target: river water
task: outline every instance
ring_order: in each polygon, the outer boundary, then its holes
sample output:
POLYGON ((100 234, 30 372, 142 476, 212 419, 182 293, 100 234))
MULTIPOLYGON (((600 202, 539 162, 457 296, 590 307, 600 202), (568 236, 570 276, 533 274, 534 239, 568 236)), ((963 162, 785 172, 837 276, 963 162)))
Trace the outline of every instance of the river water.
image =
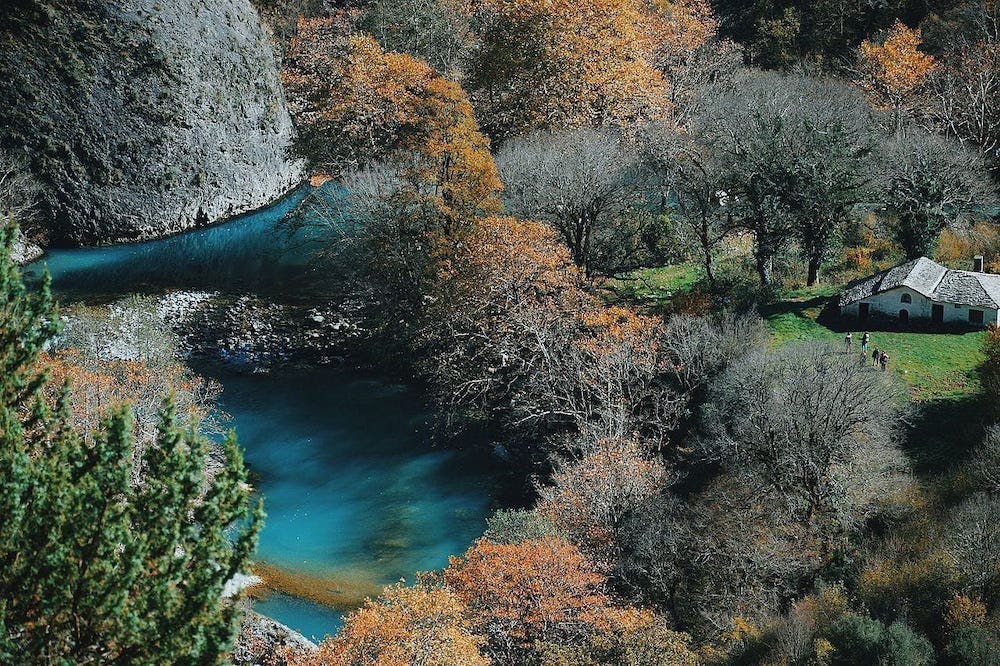
MULTIPOLYGON (((272 586, 254 608, 317 640, 340 627, 342 613, 358 605, 365 596, 376 594, 381 586, 447 564, 448 555, 461 553, 483 530, 486 516, 498 497, 499 477, 494 461, 473 446, 462 450, 434 446, 428 433, 430 415, 420 394, 404 385, 330 369, 252 374, 218 363, 202 363, 195 369, 220 381, 223 387, 219 408, 231 417, 259 493, 263 494, 267 516, 258 551, 259 569, 272 586)), ((301 189, 267 209, 219 225, 156 241, 103 248, 51 251, 44 260, 25 268, 29 277, 37 277, 46 266, 52 275, 54 289, 60 300, 106 300, 134 293, 156 294, 193 289, 297 295, 308 271, 308 252, 300 241, 292 242, 276 226, 306 193, 301 189)))

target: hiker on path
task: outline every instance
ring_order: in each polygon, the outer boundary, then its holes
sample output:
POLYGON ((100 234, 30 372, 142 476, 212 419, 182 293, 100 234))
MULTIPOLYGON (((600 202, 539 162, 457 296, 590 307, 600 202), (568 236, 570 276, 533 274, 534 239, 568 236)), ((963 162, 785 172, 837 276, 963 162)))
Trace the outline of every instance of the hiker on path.
POLYGON ((845 340, 845 353, 850 353, 852 346, 853 340, 853 336, 852 332, 848 332, 845 337, 844 342, 845 340))
POLYGON ((878 348, 873 348, 872 355, 872 367, 878 367, 881 353, 878 348))
POLYGON ((885 351, 881 351, 879 361, 882 370, 884 373, 887 369, 887 367, 889 360, 889 356, 885 351))
POLYGON ((869 348, 870 336, 868 332, 864 332, 861 342, 861 349, 862 353, 867 354, 869 348))

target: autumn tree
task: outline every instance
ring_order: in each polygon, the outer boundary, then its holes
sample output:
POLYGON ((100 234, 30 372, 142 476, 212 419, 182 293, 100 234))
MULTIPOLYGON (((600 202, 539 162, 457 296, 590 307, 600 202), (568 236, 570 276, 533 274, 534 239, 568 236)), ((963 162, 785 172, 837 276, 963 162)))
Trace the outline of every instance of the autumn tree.
POLYGON ((451 78, 458 76, 472 46, 471 17, 468 7, 452 0, 374 0, 366 3, 357 23, 359 28, 374 37, 380 45, 388 51, 408 54, 426 62, 436 70, 451 78))
POLYGON ((496 158, 504 187, 503 198, 508 211, 514 215, 546 222, 555 228, 568 247, 575 262, 587 276, 613 275, 645 265, 656 258, 662 227, 650 213, 646 204, 646 172, 637 150, 615 133, 583 128, 552 133, 539 133, 505 142, 496 158))
POLYGON ((984 3, 982 10, 976 12, 975 28, 957 38, 954 47, 948 52, 932 78, 930 87, 933 99, 931 110, 933 126, 964 143, 975 147, 987 162, 995 178, 1000 167, 1000 29, 1000 8, 994 3, 984 3))
POLYGON ((179 424, 184 427, 196 424, 202 434, 218 435, 225 434, 212 408, 220 389, 218 385, 193 373, 180 361, 179 340, 158 315, 153 299, 131 297, 108 306, 74 306, 64 310, 62 332, 38 358, 38 367, 50 377, 41 393, 47 405, 54 409, 63 397, 62 388, 67 383, 74 389, 67 397, 67 424, 87 440, 98 431, 101 420, 123 404, 131 411, 133 434, 133 482, 140 483, 141 462, 147 448, 157 440, 163 396, 172 395, 179 424))
POLYGON ((205 472, 209 443, 194 430, 177 428, 173 406, 168 401, 163 410, 156 445, 148 448, 141 462, 143 483, 134 484, 131 423, 126 410, 113 410, 89 442, 67 425, 67 400, 49 410, 40 394, 47 377, 35 370, 38 353, 58 327, 46 284, 39 295, 27 296, 18 271, 8 258, 15 231, 7 227, 0 237, 0 365, 0 473, 5 478, 0 490, 0 657, 6 663, 110 663, 159 664, 182 658, 193 663, 219 663, 235 633, 238 607, 221 599, 224 584, 246 567, 260 526, 262 511, 251 512, 250 490, 239 447, 232 436, 225 442, 226 463, 207 488, 205 472))
POLYGON ((524 656, 536 641, 570 644, 583 642, 605 622, 611 602, 604 590, 606 578, 595 571, 592 563, 573 545, 557 539, 545 538, 516 544, 497 544, 484 540, 477 541, 462 557, 452 557, 444 575, 444 582, 469 609, 475 631, 487 638, 486 653, 498 664, 522 664, 524 656))
POLYGON ((608 613, 608 629, 594 635, 583 645, 563 645, 551 643, 543 643, 535 645, 536 661, 540 666, 600 666, 606 664, 621 664, 625 666, 694 666, 699 663, 698 655, 692 648, 689 635, 671 629, 665 619, 648 610, 626 608, 608 613))
POLYGON ((736 618, 759 623, 781 612, 823 565, 816 540, 792 517, 778 495, 743 475, 723 473, 702 486, 698 492, 683 497, 668 491, 651 497, 629 515, 620 532, 621 558, 617 575, 637 603, 650 604, 669 617, 673 626, 680 626, 702 638, 718 638, 731 629, 736 618))
POLYGON ((288 666, 487 666, 491 662, 479 652, 484 639, 472 632, 472 623, 463 604, 453 592, 446 588, 424 585, 412 587, 396 584, 385 588, 377 599, 367 599, 363 606, 348 615, 343 628, 335 636, 324 641, 317 652, 288 656, 288 666))
POLYGON ((872 179, 891 219, 893 235, 909 259, 932 254, 940 234, 949 222, 956 220, 976 209, 989 205, 995 199, 995 192, 982 159, 973 152, 946 138, 916 129, 911 129, 904 133, 897 133, 880 147, 878 158, 871 166, 875 171, 872 179))
POLYGON ((722 188, 727 197, 727 207, 735 225, 755 238, 755 266, 762 286, 770 285, 774 258, 794 239, 808 266, 807 283, 813 284, 853 206, 862 199, 860 174, 870 146, 870 114, 867 104, 845 86, 836 82, 802 76, 787 76, 770 73, 749 73, 736 84, 721 86, 707 95, 696 129, 698 138, 718 156, 725 174, 722 188))
POLYGON ((825 344, 812 343, 774 351, 755 351, 730 368, 712 389, 703 417, 709 434, 701 444, 702 455, 722 463, 736 473, 747 474, 772 488, 787 504, 788 510, 819 539, 827 554, 835 541, 856 525, 883 500, 884 495, 905 482, 907 467, 894 439, 901 408, 900 390, 889 374, 868 372, 854 356, 835 353, 825 344))
POLYGON ((474 4, 473 25, 479 41, 470 58, 468 84, 474 104, 488 134, 496 141, 534 129, 631 124, 637 120, 666 117, 667 112, 667 88, 654 62, 655 41, 649 29, 649 15, 637 0, 558 0, 549 3, 536 0, 492 0, 474 4))
POLYGON ((508 218, 482 219, 468 239, 433 251, 449 260, 436 262, 441 268, 428 293, 426 311, 429 371, 443 405, 469 417, 505 424, 539 442, 553 435, 578 435, 590 440, 641 435, 661 444, 680 407, 663 374, 665 359, 659 340, 662 330, 657 320, 620 307, 607 308, 583 289, 580 274, 551 230, 544 225, 508 218))
POLYGON ((338 174, 362 165, 398 158, 408 175, 437 196, 449 208, 463 211, 494 207, 492 199, 500 187, 487 138, 480 133, 469 102, 460 86, 438 75, 427 64, 408 55, 386 52, 368 35, 352 33, 344 18, 301 19, 284 64, 283 80, 299 133, 299 147, 318 170, 338 174))
POLYGON ((536 509, 542 515, 547 517, 580 548, 600 562, 611 563, 616 562, 618 531, 627 515, 673 480, 661 460, 651 455, 635 440, 617 441, 601 440, 588 447, 578 458, 562 459, 557 462, 549 484, 542 486, 539 490, 540 497, 536 509))
POLYGON ((915 118, 926 105, 926 89, 930 78, 938 65, 934 57, 921 51, 922 42, 920 30, 910 29, 897 20, 881 41, 864 40, 859 48, 858 64, 859 72, 857 83, 876 107, 890 111, 892 115, 892 130, 898 130, 905 120, 915 118))
POLYGON ((708 0, 652 0, 648 3, 648 22, 653 44, 653 62, 668 84, 673 122, 686 126, 690 105, 701 89, 714 82, 733 76, 743 65, 742 53, 736 44, 718 38, 719 22, 708 0))

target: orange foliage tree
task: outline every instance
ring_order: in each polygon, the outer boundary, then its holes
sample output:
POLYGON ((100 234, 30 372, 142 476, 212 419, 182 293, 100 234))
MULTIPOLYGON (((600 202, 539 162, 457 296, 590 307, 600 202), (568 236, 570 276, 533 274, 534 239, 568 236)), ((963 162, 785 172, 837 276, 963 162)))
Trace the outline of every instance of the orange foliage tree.
POLYGON ((653 60, 657 44, 650 23, 650 14, 638 0, 487 0, 476 5, 473 18, 480 42, 472 55, 468 81, 478 113, 489 134, 496 139, 536 128, 629 123, 641 119, 664 117, 668 113, 667 87, 653 60))
MULTIPOLYGON (((138 464, 148 444, 155 438, 164 396, 174 396, 178 419, 183 424, 197 423, 210 431, 218 426, 211 418, 211 407, 220 390, 217 385, 191 373, 179 361, 152 366, 137 360, 99 359, 75 349, 66 349, 39 355, 38 364, 51 378, 44 388, 44 396, 50 407, 55 407, 62 393, 61 387, 68 385, 69 422, 75 430, 88 436, 97 431, 101 419, 106 418, 114 408, 128 405, 132 413, 135 442, 133 457, 138 464)), ((141 465, 135 464, 132 468, 137 475, 141 472, 141 465)))
POLYGON ((300 133, 300 149, 318 169, 336 174, 359 164, 394 158, 404 163, 410 176, 424 188, 454 206, 487 206, 501 186, 486 137, 480 132, 467 97, 459 85, 442 77, 422 61, 404 54, 386 53, 372 37, 352 32, 344 17, 301 19, 287 55, 282 76, 290 106, 300 133))
POLYGON ((323 642, 316 653, 288 654, 287 666, 488 666, 489 662, 479 651, 484 639, 471 632, 471 621, 465 616, 465 608, 456 595, 446 588, 420 585, 413 588, 398 584, 386 588, 378 599, 366 601, 363 606, 349 615, 344 626, 336 636, 323 642))
POLYGON ((698 655, 690 648, 690 637, 686 634, 671 630, 664 619, 645 609, 625 608, 611 610, 607 616, 607 629, 591 636, 587 644, 576 646, 545 644, 535 645, 536 662, 540 666, 600 666, 610 664, 623 664, 631 666, 694 666, 699 663, 698 655))
POLYGON ((907 117, 918 111, 925 85, 937 66, 936 59, 920 50, 922 42, 920 31, 908 28, 897 20, 882 42, 866 40, 859 47, 859 66, 860 74, 857 82, 860 88, 865 91, 874 106, 893 111, 896 128, 907 117))
POLYGON ((615 545, 618 529, 628 513, 656 494, 669 480, 669 475, 661 460, 646 453, 636 440, 612 440, 604 439, 597 442, 592 449, 576 460, 559 462, 553 474, 551 485, 540 488, 540 500, 536 509, 549 519, 578 546, 600 562, 610 564, 616 560, 617 550, 615 545))
POLYGON ((663 331, 661 321, 621 308, 608 308, 584 290, 581 275, 550 228, 530 221, 493 217, 480 220, 470 234, 459 242, 446 239, 432 251, 440 269, 429 285, 425 315, 428 370, 443 405, 466 415, 505 422, 519 429, 568 432, 592 441, 644 433, 655 439, 669 426, 678 403, 664 385, 665 350, 659 341, 663 331))
POLYGON ((452 557, 444 575, 444 582, 467 605, 477 631, 488 638, 487 652, 500 664, 521 664, 524 653, 537 641, 569 644, 582 642, 593 632, 607 626, 607 617, 611 603, 604 591, 605 577, 595 571, 593 563, 574 546, 559 539, 546 538, 513 544, 496 544, 480 539, 461 557, 452 557))
POLYGON ((721 72, 733 71, 742 66, 742 56, 734 44, 718 39, 719 23, 708 0, 647 0, 646 10, 649 15, 647 26, 653 45, 652 61, 661 72, 669 85, 669 97, 675 115, 682 123, 685 111, 698 89, 716 79, 721 72))

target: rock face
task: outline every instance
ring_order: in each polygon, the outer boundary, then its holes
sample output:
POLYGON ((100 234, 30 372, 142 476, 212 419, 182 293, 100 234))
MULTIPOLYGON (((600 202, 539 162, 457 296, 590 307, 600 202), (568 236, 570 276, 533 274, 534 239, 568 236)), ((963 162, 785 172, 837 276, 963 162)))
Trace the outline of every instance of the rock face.
POLYGON ((301 180, 302 164, 288 155, 294 131, 285 104, 274 56, 250 0, 4 0, 0 25, 0 145, 25 156, 43 188, 42 212, 51 241, 62 244, 102 244, 167 235, 265 205, 301 180))
POLYGON ((37 245, 28 240, 19 229, 15 238, 11 257, 14 262, 19 265, 27 264, 40 258, 43 254, 43 250, 37 245))
POLYGON ((244 615, 240 630, 231 658, 234 666, 280 666, 285 664, 288 653, 306 655, 316 652, 318 647, 300 634, 271 619, 256 613, 248 609, 244 615))

